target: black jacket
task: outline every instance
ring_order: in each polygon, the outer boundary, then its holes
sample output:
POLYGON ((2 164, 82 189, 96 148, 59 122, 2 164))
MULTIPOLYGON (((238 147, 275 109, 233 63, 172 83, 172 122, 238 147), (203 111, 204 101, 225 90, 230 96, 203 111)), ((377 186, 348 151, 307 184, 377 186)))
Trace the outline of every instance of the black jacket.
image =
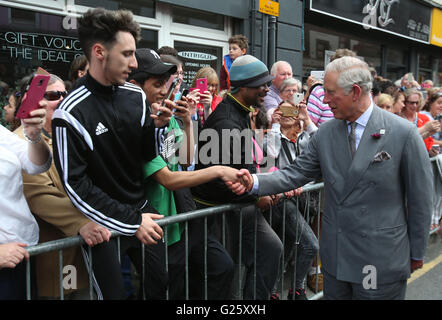
MULTIPOLYGON (((198 155, 196 169, 200 169, 219 164, 229 166, 237 169, 246 168, 252 173, 256 173, 256 167, 252 159, 252 154, 253 146, 252 142, 253 130, 250 130, 250 124, 249 111, 236 101, 231 96, 227 96, 217 107, 207 119, 199 138, 198 151, 198 155), (205 135, 212 136, 216 131, 219 141, 218 145, 215 141, 201 141, 205 135)), ((241 196, 237 196, 229 190, 221 179, 217 179, 208 183, 192 188, 192 193, 196 201, 203 201, 213 205, 225 203, 240 202, 249 202, 258 200, 255 196, 245 194, 241 196)))
POLYGON ((90 219, 108 228, 126 235, 133 235, 141 224, 141 208, 146 206, 143 187, 142 164, 155 157, 154 126, 150 116, 144 93, 140 88, 128 83, 122 86, 102 86, 88 74, 76 82, 75 87, 54 112, 52 123, 53 143, 55 164, 67 193, 76 207, 90 219))

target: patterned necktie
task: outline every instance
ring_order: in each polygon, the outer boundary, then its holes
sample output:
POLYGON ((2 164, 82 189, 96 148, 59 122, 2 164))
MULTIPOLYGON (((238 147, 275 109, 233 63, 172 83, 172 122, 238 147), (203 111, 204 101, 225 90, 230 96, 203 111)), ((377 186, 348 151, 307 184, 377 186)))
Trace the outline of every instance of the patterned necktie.
POLYGON ((355 130, 356 122, 352 122, 350 123, 351 131, 350 129, 349 139, 350 147, 352 155, 352 157, 353 159, 356 151, 356 141, 355 130))

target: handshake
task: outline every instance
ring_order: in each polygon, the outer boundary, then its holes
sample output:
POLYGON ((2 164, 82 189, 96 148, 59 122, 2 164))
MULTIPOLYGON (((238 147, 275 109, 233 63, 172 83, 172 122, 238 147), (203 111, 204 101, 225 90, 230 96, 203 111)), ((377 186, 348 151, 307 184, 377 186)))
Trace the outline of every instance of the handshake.
POLYGON ((221 174, 221 178, 225 183, 230 190, 237 195, 241 195, 252 190, 253 185, 254 181, 250 173, 247 169, 243 169, 239 170, 229 167, 224 167, 223 165, 221 174))
MULTIPOLYGON (((237 195, 241 195, 246 192, 250 192, 253 188, 254 180, 250 172, 246 169, 237 170, 229 167, 222 167, 226 172, 222 174, 222 178, 226 185, 231 191, 237 195)), ((282 195, 278 194, 279 195, 273 195, 262 197, 261 196, 257 204, 261 209, 268 209, 268 207, 273 206, 278 202, 282 195)), ((286 198, 290 198, 294 196, 299 196, 302 192, 302 187, 296 189, 288 191, 283 194, 286 198)))

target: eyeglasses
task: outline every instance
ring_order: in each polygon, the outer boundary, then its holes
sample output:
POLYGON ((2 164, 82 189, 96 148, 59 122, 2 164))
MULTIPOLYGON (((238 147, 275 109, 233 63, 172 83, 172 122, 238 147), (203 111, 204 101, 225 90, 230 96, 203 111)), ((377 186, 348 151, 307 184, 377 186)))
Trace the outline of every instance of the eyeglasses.
POLYGON ((405 101, 405 103, 412 105, 418 105, 419 103, 419 101, 405 101))
POLYGON ((281 92, 288 93, 295 93, 299 91, 296 89, 285 89, 281 92))
POLYGON ((54 101, 58 100, 62 97, 66 97, 67 93, 67 91, 48 91, 44 94, 44 98, 49 101, 54 101))

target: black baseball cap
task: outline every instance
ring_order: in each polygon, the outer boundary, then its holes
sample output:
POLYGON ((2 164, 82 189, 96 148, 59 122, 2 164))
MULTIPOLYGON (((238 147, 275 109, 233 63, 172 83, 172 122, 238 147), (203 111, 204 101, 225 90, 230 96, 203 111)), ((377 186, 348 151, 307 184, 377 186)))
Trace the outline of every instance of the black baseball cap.
POLYGON ((129 77, 129 79, 133 78, 137 75, 137 78, 143 74, 145 74, 147 78, 151 76, 158 76, 168 74, 174 74, 177 70, 177 65, 162 62, 159 55, 152 49, 146 48, 141 48, 136 50, 135 54, 137 61, 138 65, 138 69, 133 69, 129 77))

